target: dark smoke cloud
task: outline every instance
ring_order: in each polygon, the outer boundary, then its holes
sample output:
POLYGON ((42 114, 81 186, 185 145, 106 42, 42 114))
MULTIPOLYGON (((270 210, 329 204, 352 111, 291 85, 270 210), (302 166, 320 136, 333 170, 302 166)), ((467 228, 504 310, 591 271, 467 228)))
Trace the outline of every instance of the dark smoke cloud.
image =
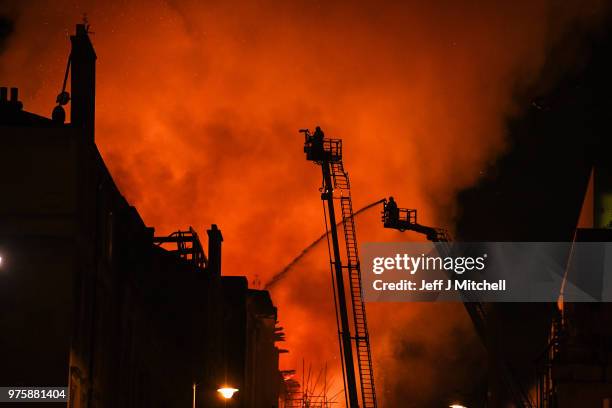
POLYGON ((7 46, 8 40, 14 29, 13 25, 13 21, 7 16, 0 15, 0 54, 2 54, 7 46))

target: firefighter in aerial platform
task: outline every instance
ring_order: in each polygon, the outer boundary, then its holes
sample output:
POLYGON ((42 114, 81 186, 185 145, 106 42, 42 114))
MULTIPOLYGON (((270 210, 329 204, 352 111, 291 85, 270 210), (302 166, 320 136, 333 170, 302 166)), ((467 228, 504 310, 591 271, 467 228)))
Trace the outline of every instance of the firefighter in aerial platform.
POLYGON ((388 201, 385 202, 384 207, 385 225, 394 226, 398 224, 399 220, 399 209, 396 202, 395 203, 394 197, 390 196, 388 201))
POLYGON ((324 133, 320 127, 316 126, 314 134, 312 135, 313 143, 313 147, 316 149, 314 150, 318 150, 322 151, 323 149, 323 145, 324 133))
POLYGON ((307 160, 317 161, 322 160, 325 154, 324 149, 324 133, 318 125, 312 135, 308 130, 304 130, 301 132, 305 133, 306 139, 306 143, 305 150, 307 154, 307 160))

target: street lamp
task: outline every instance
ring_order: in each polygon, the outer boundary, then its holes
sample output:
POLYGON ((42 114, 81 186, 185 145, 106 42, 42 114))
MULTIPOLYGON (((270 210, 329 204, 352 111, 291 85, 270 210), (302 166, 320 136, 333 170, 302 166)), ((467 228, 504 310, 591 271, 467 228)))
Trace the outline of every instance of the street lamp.
POLYGON ((448 407, 450 408, 468 408, 460 404, 453 404, 448 407))
POLYGON ((239 391, 238 389, 226 386, 223 387, 216 390, 219 392, 224 399, 231 399, 235 393, 239 391))

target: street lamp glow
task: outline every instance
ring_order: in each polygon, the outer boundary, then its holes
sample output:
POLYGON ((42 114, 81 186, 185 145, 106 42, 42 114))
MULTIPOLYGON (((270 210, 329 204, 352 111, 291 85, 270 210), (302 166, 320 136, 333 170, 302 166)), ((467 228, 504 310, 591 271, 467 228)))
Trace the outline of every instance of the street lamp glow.
POLYGON ((236 392, 239 391, 238 389, 229 387, 223 387, 216 390, 222 395, 223 398, 227 399, 231 399, 236 392))
POLYGON ((459 404, 453 404, 448 407, 450 408, 468 408, 464 406, 459 404))

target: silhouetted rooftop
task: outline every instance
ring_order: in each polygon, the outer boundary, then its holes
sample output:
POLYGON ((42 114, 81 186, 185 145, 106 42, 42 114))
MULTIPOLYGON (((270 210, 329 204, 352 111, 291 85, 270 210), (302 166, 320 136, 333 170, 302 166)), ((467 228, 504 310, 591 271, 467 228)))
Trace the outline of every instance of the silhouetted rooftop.
POLYGON ((0 88, 0 126, 16 126, 49 127, 62 126, 48 118, 31 113, 23 110, 23 104, 18 99, 17 88, 11 88, 11 98, 8 100, 7 88, 0 88))

